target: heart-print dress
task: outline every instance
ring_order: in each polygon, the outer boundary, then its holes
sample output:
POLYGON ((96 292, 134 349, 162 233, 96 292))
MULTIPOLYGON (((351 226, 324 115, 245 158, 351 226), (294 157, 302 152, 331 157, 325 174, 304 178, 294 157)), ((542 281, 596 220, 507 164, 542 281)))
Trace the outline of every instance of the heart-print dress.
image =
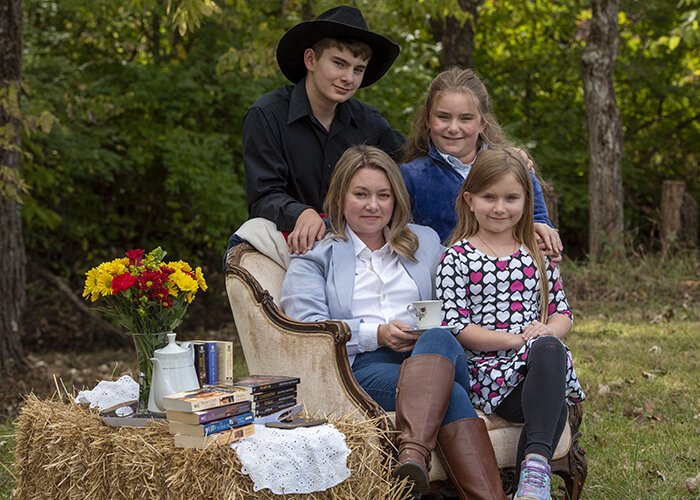
MULTIPOLYGON (((456 325, 453 331, 458 332, 471 323, 490 330, 506 331, 518 335, 532 322, 540 319, 540 297, 539 274, 534 261, 523 245, 512 256, 497 258, 482 253, 465 239, 447 249, 438 268, 436 284, 437 298, 444 301, 444 322, 456 325)), ((467 350, 472 402, 487 414, 491 413, 524 378, 527 357, 531 345, 539 339, 534 338, 517 351, 512 349, 488 352, 467 350)), ((549 293, 548 315, 561 314, 573 317, 561 282, 559 267, 546 260, 547 277, 549 293)), ((571 354, 567 346, 566 399, 570 405, 586 399, 573 367, 571 354)))

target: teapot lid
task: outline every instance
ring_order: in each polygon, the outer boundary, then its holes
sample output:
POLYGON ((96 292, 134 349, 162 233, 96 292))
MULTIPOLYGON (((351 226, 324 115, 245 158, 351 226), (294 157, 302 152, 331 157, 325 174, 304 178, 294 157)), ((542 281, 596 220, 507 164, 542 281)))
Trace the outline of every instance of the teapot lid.
POLYGON ((168 344, 162 348, 154 351, 154 355, 170 355, 181 354, 189 351, 189 349, 177 345, 175 341, 176 335, 175 333, 167 333, 168 340, 168 344))

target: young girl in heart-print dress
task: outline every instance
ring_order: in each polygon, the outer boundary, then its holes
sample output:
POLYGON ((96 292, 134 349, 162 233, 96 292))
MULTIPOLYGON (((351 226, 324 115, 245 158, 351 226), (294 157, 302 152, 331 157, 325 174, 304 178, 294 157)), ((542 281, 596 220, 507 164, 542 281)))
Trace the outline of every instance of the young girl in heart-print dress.
POLYGON ((436 285, 438 299, 444 300, 444 321, 459 326, 453 330, 468 354, 472 403, 488 414, 495 413, 507 420, 524 423, 515 461, 521 465, 519 486, 514 499, 550 499, 550 461, 567 420, 567 405, 582 401, 585 397, 574 371, 570 351, 561 341, 571 328, 572 314, 564 293, 558 267, 551 264, 537 248, 533 223, 533 189, 528 169, 517 151, 508 149, 482 151, 458 195, 456 205, 458 221, 438 270, 436 285))

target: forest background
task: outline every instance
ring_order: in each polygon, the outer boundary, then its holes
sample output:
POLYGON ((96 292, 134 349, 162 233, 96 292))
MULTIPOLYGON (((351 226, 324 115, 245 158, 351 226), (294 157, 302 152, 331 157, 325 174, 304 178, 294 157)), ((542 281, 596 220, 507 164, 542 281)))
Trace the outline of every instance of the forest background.
MULTIPOLYGON (((209 330, 229 321, 220 263, 229 235, 247 218, 241 148, 242 119, 248 107, 265 92, 286 83, 275 62, 276 42, 286 29, 336 4, 326 0, 176 0, 61 0, 11 0, 23 7, 22 102, 21 168, 0 170, 1 192, 11 204, 13 188, 21 199, 21 239, 26 249, 27 297, 21 339, 25 349, 82 347, 87 343, 124 345, 124 336, 101 334, 109 325, 101 321, 87 327, 83 321, 94 319, 79 296, 86 271, 100 262, 121 256, 126 249, 164 247, 171 257, 203 266, 213 290, 197 300, 182 329, 209 330)), ((700 200, 700 174, 697 147, 700 142, 700 30, 698 22, 699 0, 572 0, 565 2, 513 0, 451 0, 417 1, 356 1, 373 29, 399 42, 403 51, 382 81, 358 93, 358 98, 374 106, 399 130, 408 134, 416 108, 434 74, 456 62, 477 69, 490 91, 497 116, 511 138, 531 152, 544 179, 552 185, 558 202, 556 218, 569 257, 583 262, 589 257, 589 213, 613 210, 615 232, 622 230, 628 254, 659 251, 661 185, 664 180, 684 180, 689 195, 700 200), (620 169, 621 185, 612 201, 588 185, 594 159, 589 149, 585 95, 586 56, 595 38, 595 12, 613 12, 616 27, 609 45, 617 43, 612 80, 621 126, 621 151, 607 164, 597 159, 598 176, 620 169)), ((19 254, 11 247, 3 256, 3 289, 24 280, 24 261, 8 262, 19 254)), ((2 331, 3 353, 15 335, 2 331)), ((12 298, 0 307, 12 319, 12 298)), ((17 240, 16 225, 4 235, 17 240)), ((11 125, 9 121, 3 137, 12 138, 11 125)))
MULTIPOLYGON (((371 28, 399 42, 403 50, 392 70, 377 84, 359 92, 357 98, 378 108, 394 127, 405 133, 432 77, 455 60, 476 68, 489 88, 498 117, 511 138, 531 151, 543 178, 552 184, 558 199, 558 223, 566 249, 567 292, 577 314, 577 332, 570 340, 588 393, 584 438, 591 468, 586 489, 593 498, 640 498, 641 484, 651 498, 697 498, 699 417, 696 352, 700 297, 700 267, 697 250, 665 253, 659 240, 661 184, 666 180, 683 180, 690 195, 700 201, 700 169, 698 162, 700 102, 700 0, 569 0, 565 2, 517 0, 347 1, 361 8, 371 28), (589 255, 589 147, 581 61, 589 39, 593 4, 619 4, 614 86, 622 127, 621 166, 626 254, 622 262, 589 255), (695 490, 684 483, 695 477, 695 490)), ((0 168, 0 196, 15 188, 21 197, 22 237, 26 251, 27 292, 22 343, 32 370, 6 380, 0 396, 0 417, 15 416, 23 393, 47 383, 56 372, 69 387, 90 386, 134 366, 133 346, 125 335, 90 313, 80 296, 86 271, 101 262, 121 257, 126 249, 164 247, 172 258, 203 266, 211 290, 196 299, 177 335, 183 338, 236 338, 225 294, 221 260, 229 236, 246 218, 241 142, 242 118, 255 99, 285 82, 273 57, 277 41, 286 29, 337 4, 327 0, 132 0, 23 0, 21 179, 0 168)), ((0 463, 10 464, 12 423, 0 428, 0 463)), ((12 479, 0 473, 0 497, 12 488, 12 479)), ((0 140, 11 135, 0 127, 0 140)))
MULTIPOLYGON (((47 132, 36 131, 23 138, 23 178, 28 188, 22 210, 27 261, 78 284, 84 272, 98 262, 116 257, 132 246, 149 249, 160 245, 173 255, 218 271, 228 236, 246 219, 241 141, 242 119, 249 105, 268 90, 285 83, 274 58, 275 43, 287 28, 332 6, 334 2, 218 1, 219 11, 200 18, 201 26, 182 35, 172 26, 162 2, 94 0, 26 0, 25 4, 23 80, 27 95, 23 100, 24 114, 36 116, 47 132)), ((473 27, 473 67, 484 77, 499 119, 512 139, 530 149, 545 179, 553 184, 559 199, 559 224, 568 256, 580 259, 587 255, 588 144, 580 65, 590 11, 585 1, 554 2, 514 0, 478 1, 477 18, 461 17, 473 27)), ((695 199, 700 199, 700 171, 697 147, 700 142, 700 33, 696 19, 698 0, 622 0, 619 7, 619 45, 614 77, 623 128, 622 165, 626 237, 629 244, 654 249, 658 243, 660 187, 663 180, 684 180, 695 199)), ((378 108, 394 127, 407 134, 417 104, 442 63, 443 47, 436 42, 430 20, 445 14, 450 1, 408 2, 387 0, 358 2, 371 28, 399 42, 403 52, 383 81, 358 93, 358 98, 378 108)))

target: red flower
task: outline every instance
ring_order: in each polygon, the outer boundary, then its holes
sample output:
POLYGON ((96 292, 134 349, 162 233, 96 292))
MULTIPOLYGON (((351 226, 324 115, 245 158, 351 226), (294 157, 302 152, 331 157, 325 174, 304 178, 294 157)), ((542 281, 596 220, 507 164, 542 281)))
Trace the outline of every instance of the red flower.
POLYGON ((123 273, 115 276, 113 279, 111 284, 112 294, 115 295, 130 288, 137 282, 137 278, 128 272, 123 273))
POLYGON ((161 286, 153 286, 150 291, 150 299, 161 303, 162 307, 166 307, 167 308, 173 306, 173 301, 171 296, 167 287, 161 286))
POLYGON ((129 259, 129 265, 136 266, 141 265, 142 260, 145 250, 143 249, 132 249, 128 251, 127 250, 126 255, 129 259))
POLYGON ((169 273, 165 273, 160 270, 150 271, 152 270, 145 270, 138 278, 139 288, 142 290, 147 290, 154 287, 162 286, 168 279, 169 273))

